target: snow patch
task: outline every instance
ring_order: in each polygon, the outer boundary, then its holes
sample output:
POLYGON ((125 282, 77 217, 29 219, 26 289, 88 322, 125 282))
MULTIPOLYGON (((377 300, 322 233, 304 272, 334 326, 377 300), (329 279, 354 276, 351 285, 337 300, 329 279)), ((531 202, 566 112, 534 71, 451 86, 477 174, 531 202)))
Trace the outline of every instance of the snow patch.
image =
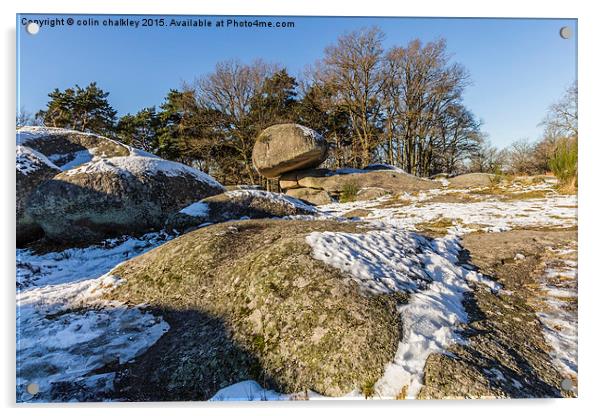
POLYGON ((325 263, 351 275, 353 279, 372 294, 390 293, 396 291, 415 292, 424 288, 431 279, 420 267, 416 267, 420 262, 420 254, 422 247, 426 245, 426 240, 416 235, 405 232, 392 232, 388 230, 380 230, 363 233, 313 232, 306 237, 306 241, 313 249, 313 257, 325 263))
MULTIPOLYGON (((573 195, 553 195, 540 199, 529 199, 510 201, 490 200, 474 202, 462 202, 458 203, 450 202, 429 203, 430 198, 450 192, 446 190, 437 189, 419 193, 415 196, 406 195, 402 199, 410 204, 391 205, 391 207, 381 207, 383 200, 391 200, 390 196, 380 200, 362 201, 340 204, 336 203, 319 206, 319 210, 327 214, 340 216, 357 209, 364 209, 371 212, 365 220, 385 226, 389 225, 414 229, 418 223, 435 221, 441 218, 460 219, 463 233, 473 231, 475 227, 490 232, 506 231, 518 227, 543 226, 559 226, 568 227, 577 225, 577 197, 573 195)), ((461 192, 454 189, 453 193, 461 192)))
POLYGON ((154 157, 136 156, 122 156, 105 159, 98 159, 80 166, 74 169, 69 170, 66 174, 71 175, 97 173, 111 173, 119 175, 146 174, 155 175, 159 173, 172 177, 186 175, 192 176, 199 181, 204 182, 213 187, 223 190, 226 189, 211 176, 201 171, 177 162, 169 161, 154 157))
POLYGON ((209 205, 201 201, 198 201, 186 207, 179 211, 180 213, 195 217, 207 217, 209 214, 209 205))
POLYGON ((555 256, 554 264, 547 267, 541 279, 545 308, 536 314, 543 326, 543 333, 547 342, 552 348, 550 355, 554 364, 561 373, 570 378, 577 378, 578 365, 577 360, 578 326, 578 317, 575 299, 577 298, 577 263, 564 257, 576 256, 576 248, 570 248, 561 250, 552 250, 555 256))
POLYGON ((323 140, 324 142, 324 137, 314 130, 308 127, 299 124, 295 124, 295 126, 301 130, 304 135, 304 136, 312 138, 314 140, 322 142, 323 140))
POLYGON ((53 285, 74 282, 98 277, 108 272, 118 264, 145 252, 173 238, 174 237, 162 232, 149 233, 137 238, 132 237, 108 239, 100 244, 82 248, 73 248, 58 252, 51 252, 43 254, 39 254, 27 249, 18 249, 16 253, 17 266, 16 273, 17 287, 22 289, 33 286, 53 285))
MULTIPOLYGON (((263 388, 260 384, 253 380, 245 380, 223 388, 216 393, 209 401, 279 401, 286 400, 290 401, 309 400, 336 400, 340 398, 324 396, 311 390, 301 392, 286 394, 263 388)), ((350 394, 343 396, 345 399, 360 400, 365 398, 355 391, 350 394)))
MULTIPOLYGON (((69 154, 73 156, 73 159, 66 163, 61 165, 61 169, 66 170, 72 169, 76 167, 89 162, 94 159, 94 154, 89 150, 85 149, 69 154)), ((54 154, 49 156, 49 159, 55 162, 65 158, 66 154, 54 154)))
POLYGON ((262 387, 256 382, 252 380, 246 380, 221 389, 208 401, 260 401, 289 400, 289 395, 279 393, 272 390, 267 390, 262 387))
POLYGON ((42 154, 32 149, 25 146, 17 145, 16 148, 16 170, 25 176, 38 170, 45 165, 60 172, 61 169, 45 156, 42 154))
POLYGON ((101 297, 106 291, 118 285, 122 281, 107 273, 117 265, 170 240, 173 236, 163 233, 149 233, 139 238, 109 239, 98 245, 36 255, 32 250, 17 249, 17 395, 20 401, 38 400, 48 401, 52 383, 64 381, 87 385, 98 384, 98 380, 87 374, 92 370, 114 361, 124 362, 141 353, 151 345, 168 329, 168 325, 160 318, 145 312, 141 307, 129 308, 117 302, 108 302, 101 297), (41 393, 33 397, 25 391, 25 386, 31 382, 39 383, 41 393))
POLYGON ((283 194, 270 192, 262 190, 256 190, 246 189, 244 190, 236 190, 225 192, 225 196, 229 198, 246 197, 260 198, 268 200, 277 204, 286 205, 296 208, 312 212, 317 212, 317 209, 313 206, 307 204, 296 198, 283 194))
POLYGON ((364 171, 393 171, 398 173, 402 173, 407 175, 408 173, 404 170, 403 169, 393 165, 384 163, 379 163, 377 164, 371 164, 364 167, 364 171))
POLYGON ((115 363, 124 364, 140 354, 153 344, 169 329, 169 325, 159 317, 143 311, 140 307, 129 308, 120 302, 103 300, 103 295, 123 281, 108 274, 98 278, 72 283, 39 287, 17 293, 17 395, 19 401, 35 400, 49 401, 53 382, 71 382, 77 378, 86 376, 93 370, 115 363), (38 383, 40 390, 33 398, 25 391, 28 383, 38 383))
POLYGON ((408 397, 415 398, 422 387, 424 364, 431 353, 443 353, 453 342, 464 342, 456 331, 458 325, 467 322, 468 317, 462 304, 464 292, 471 290, 468 282, 483 283, 494 290, 500 290, 497 285, 475 271, 459 266, 458 254, 461 248, 458 235, 449 235, 430 242, 420 235, 395 227, 385 229, 358 234, 326 232, 322 233, 314 232, 306 237, 306 241, 312 248, 314 257, 348 274, 362 287, 373 293, 390 293, 396 291, 413 292, 408 303, 399 307, 403 322, 403 335, 393 362, 387 365, 384 375, 375 385, 376 395, 381 398, 395 398, 405 386, 408 397))

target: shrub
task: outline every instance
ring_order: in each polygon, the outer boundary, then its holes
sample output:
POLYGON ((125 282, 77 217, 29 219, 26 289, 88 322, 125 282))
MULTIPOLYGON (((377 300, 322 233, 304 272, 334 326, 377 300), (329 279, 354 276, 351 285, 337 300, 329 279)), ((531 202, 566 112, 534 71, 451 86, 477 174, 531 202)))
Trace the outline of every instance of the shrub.
POLYGON ((348 202, 352 202, 356 200, 358 192, 359 192, 359 186, 355 183, 350 182, 343 185, 342 191, 340 195, 339 202, 344 203, 348 202))
POLYGON ((375 394, 376 392, 375 387, 376 381, 374 380, 368 380, 362 385, 361 389, 362 393, 366 399, 372 398, 375 394))
POLYGON ((502 173, 498 172, 497 172, 492 176, 490 178, 490 186, 492 187, 496 187, 500 185, 504 179, 504 175, 502 173))
POLYGON ((559 140, 551 157, 549 163, 550 168, 558 179, 561 187, 576 187, 578 160, 578 151, 577 140, 573 138, 559 140))

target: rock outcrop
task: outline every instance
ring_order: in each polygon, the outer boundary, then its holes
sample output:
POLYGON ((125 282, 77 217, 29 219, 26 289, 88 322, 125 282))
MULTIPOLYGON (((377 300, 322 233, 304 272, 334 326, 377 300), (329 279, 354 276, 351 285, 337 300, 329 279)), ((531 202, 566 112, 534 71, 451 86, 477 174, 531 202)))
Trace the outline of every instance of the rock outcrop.
POLYGON ((318 205, 330 203, 333 199, 339 199, 343 193, 346 200, 368 200, 395 193, 423 191, 442 187, 440 182, 419 178, 387 165, 375 165, 369 169, 343 169, 336 171, 325 169, 312 169, 290 172, 280 177, 280 187, 286 191, 288 195, 294 196, 302 200, 318 205))
POLYGON ((287 189, 286 194, 290 196, 315 205, 322 205, 329 204, 335 201, 333 199, 325 190, 306 188, 296 188, 292 189, 287 189))
POLYGON ((267 128, 259 135, 254 146, 252 156, 253 163, 257 171, 263 176, 269 178, 274 178, 291 171, 315 167, 322 163, 327 157, 328 146, 325 140, 315 131, 307 127, 296 124, 279 124, 267 128))
POLYGON ((376 187, 384 189, 390 192, 408 192, 434 189, 440 187, 439 183, 419 178, 415 176, 402 172, 387 170, 375 170, 359 173, 339 174, 323 177, 306 177, 300 180, 299 184, 303 186, 318 189, 322 189, 328 192, 337 194, 342 192, 345 188, 352 185, 357 187, 358 189, 376 187))
POLYGON ((169 215, 203 198, 221 193, 225 188, 205 173, 181 164, 151 157, 129 156, 96 160, 59 174, 37 187, 30 197, 25 212, 42 227, 47 237, 58 242, 91 242, 104 238, 126 234, 137 234, 161 228, 169 215))
POLYGON ((359 190, 357 194, 355 199, 358 201, 363 201, 375 199, 380 198, 384 196, 389 195, 391 192, 385 189, 378 187, 366 187, 368 188, 363 188, 359 190))
POLYGON ((203 199, 188 206, 171 216, 168 221, 168 228, 183 231, 205 223, 217 223, 231 220, 271 218, 298 215, 316 215, 316 209, 296 198, 282 194, 259 190, 247 190, 230 191, 203 199))
POLYGON ((25 208, 30 196, 40 184, 61 172, 61 170, 43 155, 36 151, 27 147, 18 145, 16 149, 16 238, 17 246, 21 246, 37 239, 44 235, 41 227, 26 213, 25 208))
POLYGON ((110 273, 125 280, 107 297, 129 304, 141 304, 163 316, 171 329, 144 354, 118 371, 115 384, 117 396, 131 400, 203 400, 211 397, 220 389, 242 380, 255 379, 263 385, 285 393, 302 392, 308 389, 328 396, 341 396, 355 389, 369 388, 382 376, 385 367, 394 357, 401 334, 401 323, 396 308, 402 300, 395 295, 370 295, 361 290, 360 286, 338 270, 314 258, 305 238, 312 231, 362 232, 354 224, 327 221, 249 220, 212 225, 186 234, 119 266, 110 273))
POLYGON ((492 186, 495 176, 496 175, 485 173, 470 173, 456 176, 448 179, 449 187, 456 188, 486 187, 492 186))

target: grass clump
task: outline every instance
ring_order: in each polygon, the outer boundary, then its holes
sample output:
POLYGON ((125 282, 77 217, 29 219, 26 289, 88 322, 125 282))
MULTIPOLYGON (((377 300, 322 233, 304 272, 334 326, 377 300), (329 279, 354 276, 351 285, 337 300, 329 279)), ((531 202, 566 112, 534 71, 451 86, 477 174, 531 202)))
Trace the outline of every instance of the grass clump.
POLYGON ((376 381, 374 380, 369 380, 363 384, 361 388, 362 393, 366 399, 372 398, 375 394, 376 393, 375 388, 376 381))
POLYGON ((349 182, 344 184, 340 195, 339 202, 343 203, 350 202, 354 202, 360 189, 357 184, 353 182, 349 182))
POLYGON ((420 232, 428 236, 433 237, 441 237, 447 235, 448 229, 457 223, 463 223, 459 220, 454 221, 453 219, 441 216, 432 220, 416 224, 416 229, 420 232))
POLYGON ((496 172, 493 176, 490 177, 490 186, 493 187, 497 187, 501 185, 502 183, 506 178, 504 174, 500 172, 496 172))
POLYGON ((398 400, 404 400, 407 398, 408 386, 409 385, 404 385, 400 391, 396 396, 395 399, 398 400))

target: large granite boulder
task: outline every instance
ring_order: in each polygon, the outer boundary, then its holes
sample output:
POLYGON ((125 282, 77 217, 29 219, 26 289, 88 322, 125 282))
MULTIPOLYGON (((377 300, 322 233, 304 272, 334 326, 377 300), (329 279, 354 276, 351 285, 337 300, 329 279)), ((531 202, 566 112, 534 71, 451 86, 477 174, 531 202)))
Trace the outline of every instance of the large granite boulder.
POLYGON ((254 146, 252 156, 253 163, 257 171, 265 177, 270 178, 278 177, 284 173, 302 169, 317 167, 327 158, 328 145, 324 138, 312 129, 296 124, 278 124, 265 129, 258 137, 254 146))
POLYGON ((124 280, 107 298, 128 304, 145 304, 147 308, 163 316, 171 328, 149 350, 118 371, 115 383, 117 397, 135 400, 207 400, 220 389, 243 380, 255 380, 282 393, 311 391, 330 396, 340 396, 355 390, 370 389, 383 374, 386 366, 395 356, 401 334, 400 316, 396 309, 403 301, 397 293, 373 295, 369 293, 347 275, 315 258, 305 236, 314 231, 366 232, 354 224, 329 221, 288 221, 264 219, 228 222, 209 226, 188 233, 119 266, 110 273, 124 280))
POLYGON ((27 147, 18 145, 16 148, 16 237, 17 247, 35 240, 43 236, 43 230, 25 211, 26 204, 30 196, 39 185, 45 181, 50 179, 62 171, 43 155, 36 151, 27 147))
POLYGON ((60 242, 91 242, 104 238, 126 234, 137 234, 161 228, 169 215, 200 199, 223 192, 224 188, 210 176, 200 171, 179 163, 149 157, 129 156, 97 160, 61 173, 37 187, 29 199, 26 211, 43 229, 48 238, 60 242))

